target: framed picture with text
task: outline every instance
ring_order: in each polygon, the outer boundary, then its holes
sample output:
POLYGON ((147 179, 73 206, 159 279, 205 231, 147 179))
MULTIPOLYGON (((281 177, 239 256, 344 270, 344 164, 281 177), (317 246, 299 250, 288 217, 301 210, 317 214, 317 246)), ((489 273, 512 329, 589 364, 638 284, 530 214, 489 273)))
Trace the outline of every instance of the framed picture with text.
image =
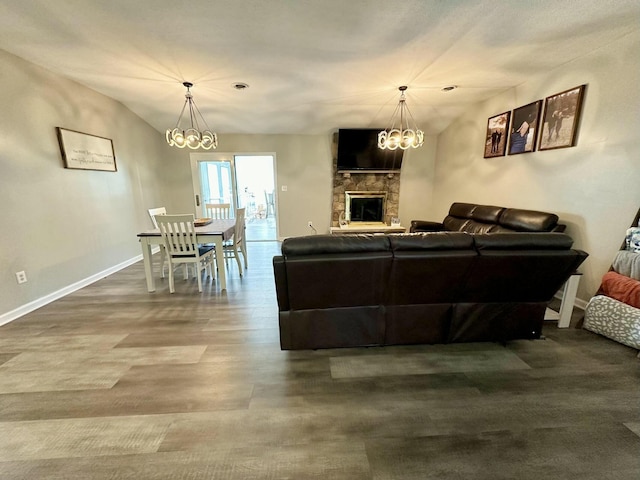
POLYGON ((489 158, 503 156, 505 155, 510 122, 511 111, 509 111, 488 118, 484 149, 484 158, 489 158))
POLYGON ((66 129, 60 127, 56 127, 58 139, 65 168, 74 169, 109 171, 113 172, 117 171, 116 163, 112 140, 107 138, 101 137, 66 129))
POLYGON ((571 147, 576 145, 578 128, 581 111, 584 92, 586 85, 582 85, 550 96, 545 99, 543 116, 544 122, 540 133, 539 146, 539 150, 546 150, 571 147))
POLYGON ((531 152, 535 151, 536 143, 542 100, 538 100, 529 104, 514 109, 513 113, 509 143, 509 155, 531 152))

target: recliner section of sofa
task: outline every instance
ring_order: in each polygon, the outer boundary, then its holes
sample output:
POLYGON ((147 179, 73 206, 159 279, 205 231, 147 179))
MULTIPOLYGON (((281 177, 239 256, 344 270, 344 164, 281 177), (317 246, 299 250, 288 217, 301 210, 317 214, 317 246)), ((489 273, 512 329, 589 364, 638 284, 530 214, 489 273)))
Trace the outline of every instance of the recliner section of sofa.
POLYGON ((334 236, 319 235, 318 236, 291 238, 283 242, 282 250, 284 257, 275 257, 273 261, 279 309, 281 343, 282 349, 344 347, 357 345, 378 345, 384 343, 384 308, 386 289, 393 258, 389 243, 384 236, 364 235, 353 236, 347 235, 334 236))
POLYGON ((519 338, 539 338, 547 303, 587 256, 585 252, 573 249, 571 238, 562 233, 509 234, 474 235, 458 232, 438 232, 389 235, 320 235, 285 239, 281 254, 273 259, 279 314, 281 348, 285 350, 385 345, 489 341, 506 341, 519 338))
POLYGON ((566 225, 558 223, 559 219, 557 215, 551 213, 529 210, 457 202, 452 204, 448 214, 442 222, 438 222, 419 220, 412 220, 410 228, 410 232, 454 231, 472 233, 497 233, 520 232, 564 232, 566 225))
POLYGON ((389 235, 388 239, 393 253, 393 262, 385 299, 386 312, 385 345, 404 344, 411 338, 411 343, 444 343, 448 341, 450 321, 453 305, 459 297, 461 289, 477 255, 473 248, 473 236, 456 232, 442 232, 435 234, 421 233, 405 235, 389 235))

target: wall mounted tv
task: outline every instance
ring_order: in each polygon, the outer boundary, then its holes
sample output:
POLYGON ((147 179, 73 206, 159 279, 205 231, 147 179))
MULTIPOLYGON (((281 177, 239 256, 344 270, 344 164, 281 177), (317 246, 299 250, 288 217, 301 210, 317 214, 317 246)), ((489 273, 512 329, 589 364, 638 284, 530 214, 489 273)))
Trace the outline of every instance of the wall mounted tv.
POLYGON ((378 129, 339 129, 338 134, 337 167, 338 172, 396 172, 400 171, 403 158, 404 151, 400 149, 394 150, 383 150, 377 147, 378 138, 378 134, 383 128, 378 129))

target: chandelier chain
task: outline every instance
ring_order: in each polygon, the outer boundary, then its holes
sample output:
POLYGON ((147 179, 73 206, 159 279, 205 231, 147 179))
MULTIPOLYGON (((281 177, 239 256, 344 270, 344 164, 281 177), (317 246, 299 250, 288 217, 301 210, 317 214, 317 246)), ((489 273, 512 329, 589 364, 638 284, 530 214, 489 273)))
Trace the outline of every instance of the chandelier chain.
POLYGON ((381 149, 395 150, 399 148, 403 150, 410 148, 417 148, 423 145, 424 139, 424 133, 416 127, 416 123, 406 103, 405 91, 407 90, 407 86, 402 86, 398 88, 401 93, 399 101, 392 115, 390 122, 391 126, 389 129, 383 130, 378 134, 378 147, 381 149), (411 128, 409 120, 409 118, 415 127, 411 128), (396 128, 396 119, 399 118, 399 124, 396 128))
POLYGON ((178 120, 174 129, 167 129, 166 134, 167 144, 181 148, 187 147, 191 149, 195 149, 202 148, 207 150, 217 148, 217 134, 211 131, 194 101, 193 96, 189 89, 194 85, 189 82, 182 83, 187 89, 185 96, 185 100, 178 120), (179 127, 188 104, 189 110, 189 119, 190 125, 187 129, 179 127), (205 129, 201 130, 200 125, 201 121, 205 129))

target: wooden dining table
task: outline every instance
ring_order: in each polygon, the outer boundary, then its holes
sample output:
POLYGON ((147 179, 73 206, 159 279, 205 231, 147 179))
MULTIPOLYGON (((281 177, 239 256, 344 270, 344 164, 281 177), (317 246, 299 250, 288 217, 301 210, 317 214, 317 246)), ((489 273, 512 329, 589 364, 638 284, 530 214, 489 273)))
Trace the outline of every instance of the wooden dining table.
MULTIPOLYGON (((196 235, 196 239, 199 244, 213 244, 215 249, 218 283, 221 290, 226 290, 226 276, 224 258, 223 242, 232 238, 234 233, 235 225, 235 219, 217 219, 206 225, 195 227, 196 235)), ((162 245, 163 240, 159 229, 151 229, 137 234, 141 244, 147 288, 149 292, 155 292, 155 280, 153 275, 152 258, 152 245, 162 245)))

